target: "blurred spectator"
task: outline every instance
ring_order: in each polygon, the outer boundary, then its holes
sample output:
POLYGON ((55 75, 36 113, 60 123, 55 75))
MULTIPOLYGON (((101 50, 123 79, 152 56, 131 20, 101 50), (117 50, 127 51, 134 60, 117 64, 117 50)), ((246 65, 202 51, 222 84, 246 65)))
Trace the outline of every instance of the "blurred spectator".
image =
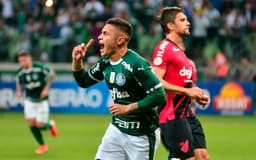
POLYGON ((215 58, 216 72, 216 76, 218 80, 226 80, 227 74, 228 74, 228 70, 227 59, 224 52, 223 51, 219 51, 221 52, 218 52, 215 58))
POLYGON ((124 11, 128 11, 129 13, 129 7, 127 3, 126 4, 125 0, 114 0, 114 1, 112 5, 112 14, 115 15, 120 12, 124 11))
POLYGON ((212 2, 207 2, 206 7, 203 13, 208 19, 210 23, 208 29, 208 38, 210 39, 215 38, 218 28, 220 16, 220 12, 215 8, 214 7, 211 3, 212 2))
POLYGON ((107 6, 109 5, 105 5, 104 7, 104 11, 100 18, 101 19, 99 20, 104 22, 110 18, 113 17, 114 14, 111 12, 111 5, 107 6))
POLYGON ((38 45, 39 37, 39 33, 38 33, 40 26, 40 24, 34 20, 32 16, 28 18, 28 20, 27 24, 24 25, 24 30, 26 35, 27 33, 29 36, 30 42, 33 48, 34 47, 37 45, 38 45))
POLYGON ((143 26, 146 32, 149 32, 150 24, 150 23, 153 19, 156 12, 158 8, 159 4, 154 1, 150 0, 135 0, 132 6, 132 12, 134 15, 140 22, 143 26))
POLYGON ((60 38, 63 39, 64 43, 68 40, 72 38, 73 36, 73 31, 71 27, 69 26, 71 25, 65 25, 61 27, 60 34, 60 38))
POLYGON ((139 21, 127 11, 123 11, 119 13, 117 13, 119 14, 114 16, 122 18, 126 20, 131 24, 133 28, 133 32, 132 37, 129 43, 129 48, 133 49, 137 49, 138 47, 138 32, 137 30, 139 25, 139 21))
POLYGON ((248 3, 250 3, 253 11, 256 12, 256 1, 254 0, 247 0, 248 3))
POLYGON ((217 44, 218 42, 218 48, 221 48, 219 49, 224 50, 228 44, 229 40, 228 28, 226 20, 226 12, 222 12, 220 17, 219 24, 218 32, 217 36, 218 34, 217 40, 218 38, 217 44))
POLYGON ((84 15, 89 19, 93 21, 97 20, 103 13, 104 11, 104 6, 102 2, 98 0, 90 0, 86 2, 84 8, 84 15))
MULTIPOLYGON (((201 4, 197 3, 198 2, 200 1, 196 0, 183 0, 181 3, 184 8, 185 13, 189 21, 192 21, 193 17, 195 12, 193 11, 200 6, 196 6, 201 4)), ((198 8, 199 9, 202 7, 198 8)))
POLYGON ((207 62, 207 65, 204 70, 204 79, 207 80, 215 80, 216 78, 217 69, 215 64, 215 60, 213 58, 209 58, 207 62))
MULTIPOLYGON (((88 42, 89 38, 98 36, 98 31, 102 22, 111 17, 121 17, 129 21, 133 26, 134 30, 132 39, 129 45, 129 47, 135 50, 144 50, 146 57, 151 47, 161 34, 158 32, 154 33, 152 25, 155 21, 156 12, 163 6, 183 6, 186 14, 191 23, 191 38, 186 38, 184 42, 188 49, 188 55, 193 56, 198 63, 205 58, 213 57, 219 49, 225 50, 228 57, 232 57, 239 62, 242 56, 246 56, 252 58, 252 63, 256 62, 255 50, 256 36, 256 1, 254 0, 190 0, 54 0, 52 6, 46 6, 46 1, 38 0, 0 0, 0 6, 1 18, 4 23, 0 22, 3 28, 0 32, 0 40, 5 43, 0 45, 0 61, 6 60, 13 61, 16 54, 16 49, 18 41, 24 38, 24 34, 29 41, 25 40, 19 47, 30 46, 30 53, 36 53, 39 57, 43 52, 45 57, 47 52, 48 58, 43 58, 52 62, 66 62, 70 60, 68 53, 70 49, 69 45, 76 44, 82 42, 88 42), (143 32, 137 33, 139 28, 143 28, 143 32), (144 27, 137 27, 142 25, 144 27)), ((97 41, 95 46, 90 48, 90 54, 94 54, 93 50, 97 47, 97 41)))
POLYGON ((236 62, 234 58, 232 58, 229 60, 228 67, 228 72, 227 79, 230 81, 235 81, 239 80, 240 74, 240 67, 238 63, 236 62))
POLYGON ((55 12, 53 7, 44 7, 42 11, 42 15, 41 19, 42 19, 44 23, 48 23, 49 22, 54 21, 55 17, 55 12))
POLYGON ((239 80, 242 81, 249 81, 247 82, 253 81, 254 75, 254 71, 253 67, 250 63, 248 58, 244 57, 241 60, 241 67, 240 74, 241 72, 239 80))
POLYGON ((192 21, 192 25, 193 31, 192 29, 193 43, 193 55, 194 57, 198 57, 201 56, 202 50, 205 45, 207 38, 207 29, 209 25, 209 22, 206 16, 202 14, 202 10, 201 9, 197 9, 195 12, 195 16, 194 14, 192 21))
POLYGON ((1 60, 6 60, 9 56, 8 46, 9 44, 9 30, 5 23, 3 19, 0 19, 0 54, 1 60))
POLYGON ((30 45, 29 39, 28 38, 26 34, 20 34, 19 39, 18 37, 18 42, 16 44, 15 51, 17 54, 15 56, 16 61, 17 59, 17 58, 19 51, 29 51, 31 46, 30 45))
POLYGON ((253 11, 252 4, 250 2, 246 2, 245 7, 245 17, 249 33, 251 30, 252 32, 253 27, 256 27, 254 26, 253 26, 253 22, 256 18, 256 12, 254 9, 253 11))
POLYGON ((57 14, 56 21, 58 26, 63 27, 63 26, 68 25, 70 20, 69 19, 69 15, 67 11, 62 8, 60 9, 59 9, 57 14))
POLYGON ((237 59, 241 57, 244 52, 244 47, 242 43, 242 36, 245 32, 245 26, 246 24, 245 17, 241 11, 237 9, 232 9, 230 13, 227 16, 227 24, 229 28, 230 40, 231 45, 232 49, 233 56, 237 58, 237 59))
POLYGON ((13 23, 14 10, 13 12, 14 5, 12 0, 1 0, 2 6, 2 11, 1 15, 3 16, 1 16, 4 20, 5 24, 11 26, 13 23))
POLYGON ((17 28, 19 32, 23 32, 24 31, 23 29, 25 28, 23 28, 27 21, 28 17, 28 13, 26 12, 26 8, 23 6, 21 6, 18 11, 17 16, 17 21, 16 19, 17 23, 17 28))
POLYGON ((100 47, 98 39, 99 34, 100 35, 102 27, 104 26, 104 22, 100 21, 97 21, 96 23, 92 25, 91 34, 92 38, 94 39, 94 43, 92 44, 93 52, 92 52, 89 54, 88 52, 85 57, 87 58, 89 56, 96 56, 100 55, 100 47), (91 53, 93 55, 90 55, 91 53))
POLYGON ((138 49, 139 51, 142 55, 144 57, 151 62, 152 62, 151 58, 152 56, 152 52, 153 52, 156 45, 160 42, 162 38, 161 33, 161 27, 153 21, 152 20, 150 24, 150 28, 149 32, 146 32, 142 24, 138 28, 138 49), (160 27, 160 29, 156 29, 159 28, 160 27))

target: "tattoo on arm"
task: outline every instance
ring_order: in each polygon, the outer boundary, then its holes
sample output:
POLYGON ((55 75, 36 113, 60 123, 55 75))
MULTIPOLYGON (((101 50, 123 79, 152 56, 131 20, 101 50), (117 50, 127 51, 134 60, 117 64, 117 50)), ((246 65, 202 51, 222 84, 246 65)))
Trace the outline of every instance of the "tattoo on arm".
POLYGON ((81 60, 73 60, 72 63, 72 70, 74 71, 78 71, 82 69, 83 69, 83 61, 81 60))
POLYGON ((136 102, 137 103, 132 103, 130 106, 128 111, 129 113, 132 112, 136 111, 138 108, 138 103, 136 102))

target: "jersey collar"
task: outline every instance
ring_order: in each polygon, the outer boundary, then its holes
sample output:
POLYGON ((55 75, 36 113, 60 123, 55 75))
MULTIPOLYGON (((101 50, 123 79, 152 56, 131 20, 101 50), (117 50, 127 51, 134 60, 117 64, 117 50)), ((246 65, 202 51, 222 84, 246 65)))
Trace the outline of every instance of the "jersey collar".
POLYGON ((176 43, 171 40, 167 38, 165 39, 168 41, 169 41, 182 51, 185 52, 185 50, 181 49, 176 43))
POLYGON ((120 58, 119 60, 114 62, 113 60, 112 62, 110 58, 110 64, 113 65, 118 65, 123 59, 124 58, 120 58))

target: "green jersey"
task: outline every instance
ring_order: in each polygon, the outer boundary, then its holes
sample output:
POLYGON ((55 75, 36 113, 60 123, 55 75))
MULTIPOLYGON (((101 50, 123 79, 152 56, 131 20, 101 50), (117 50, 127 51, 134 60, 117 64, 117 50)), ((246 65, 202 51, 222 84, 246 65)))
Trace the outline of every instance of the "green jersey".
MULTIPOLYGON (((32 65, 32 67, 28 69, 19 68, 17 72, 17 84, 23 85, 25 87, 26 97, 27 98, 34 102, 37 102, 42 101, 42 99, 40 97, 40 95, 43 89, 47 83, 48 79, 51 74, 51 69, 42 64, 38 62, 34 62, 32 65)), ((49 98, 47 97, 46 96, 43 100, 45 99, 49 98)))
MULTIPOLYGON (((87 72, 83 70, 82 71, 74 72, 75 79, 81 87, 87 87, 100 81, 105 80, 106 83, 110 91, 114 103, 122 104, 126 105, 135 102, 137 102, 143 99, 152 92, 160 88, 161 94, 165 95, 161 84, 159 80, 156 76, 152 71, 150 65, 147 61, 132 50, 128 50, 126 54, 119 61, 115 62, 110 61, 109 57, 101 57, 97 63, 91 68, 87 72)), ((119 128, 123 132, 132 135, 144 135, 152 132, 159 126, 158 119, 158 115, 155 109, 156 106, 155 103, 150 103, 147 107, 137 112, 122 116, 112 116, 112 124, 119 128)))

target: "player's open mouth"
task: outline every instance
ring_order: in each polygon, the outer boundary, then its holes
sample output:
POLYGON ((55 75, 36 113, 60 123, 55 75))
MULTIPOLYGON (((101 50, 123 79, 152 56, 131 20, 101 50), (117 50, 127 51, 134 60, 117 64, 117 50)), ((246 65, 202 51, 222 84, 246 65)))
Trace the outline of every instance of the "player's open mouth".
POLYGON ((104 48, 104 44, 100 44, 100 52, 102 52, 104 48))

